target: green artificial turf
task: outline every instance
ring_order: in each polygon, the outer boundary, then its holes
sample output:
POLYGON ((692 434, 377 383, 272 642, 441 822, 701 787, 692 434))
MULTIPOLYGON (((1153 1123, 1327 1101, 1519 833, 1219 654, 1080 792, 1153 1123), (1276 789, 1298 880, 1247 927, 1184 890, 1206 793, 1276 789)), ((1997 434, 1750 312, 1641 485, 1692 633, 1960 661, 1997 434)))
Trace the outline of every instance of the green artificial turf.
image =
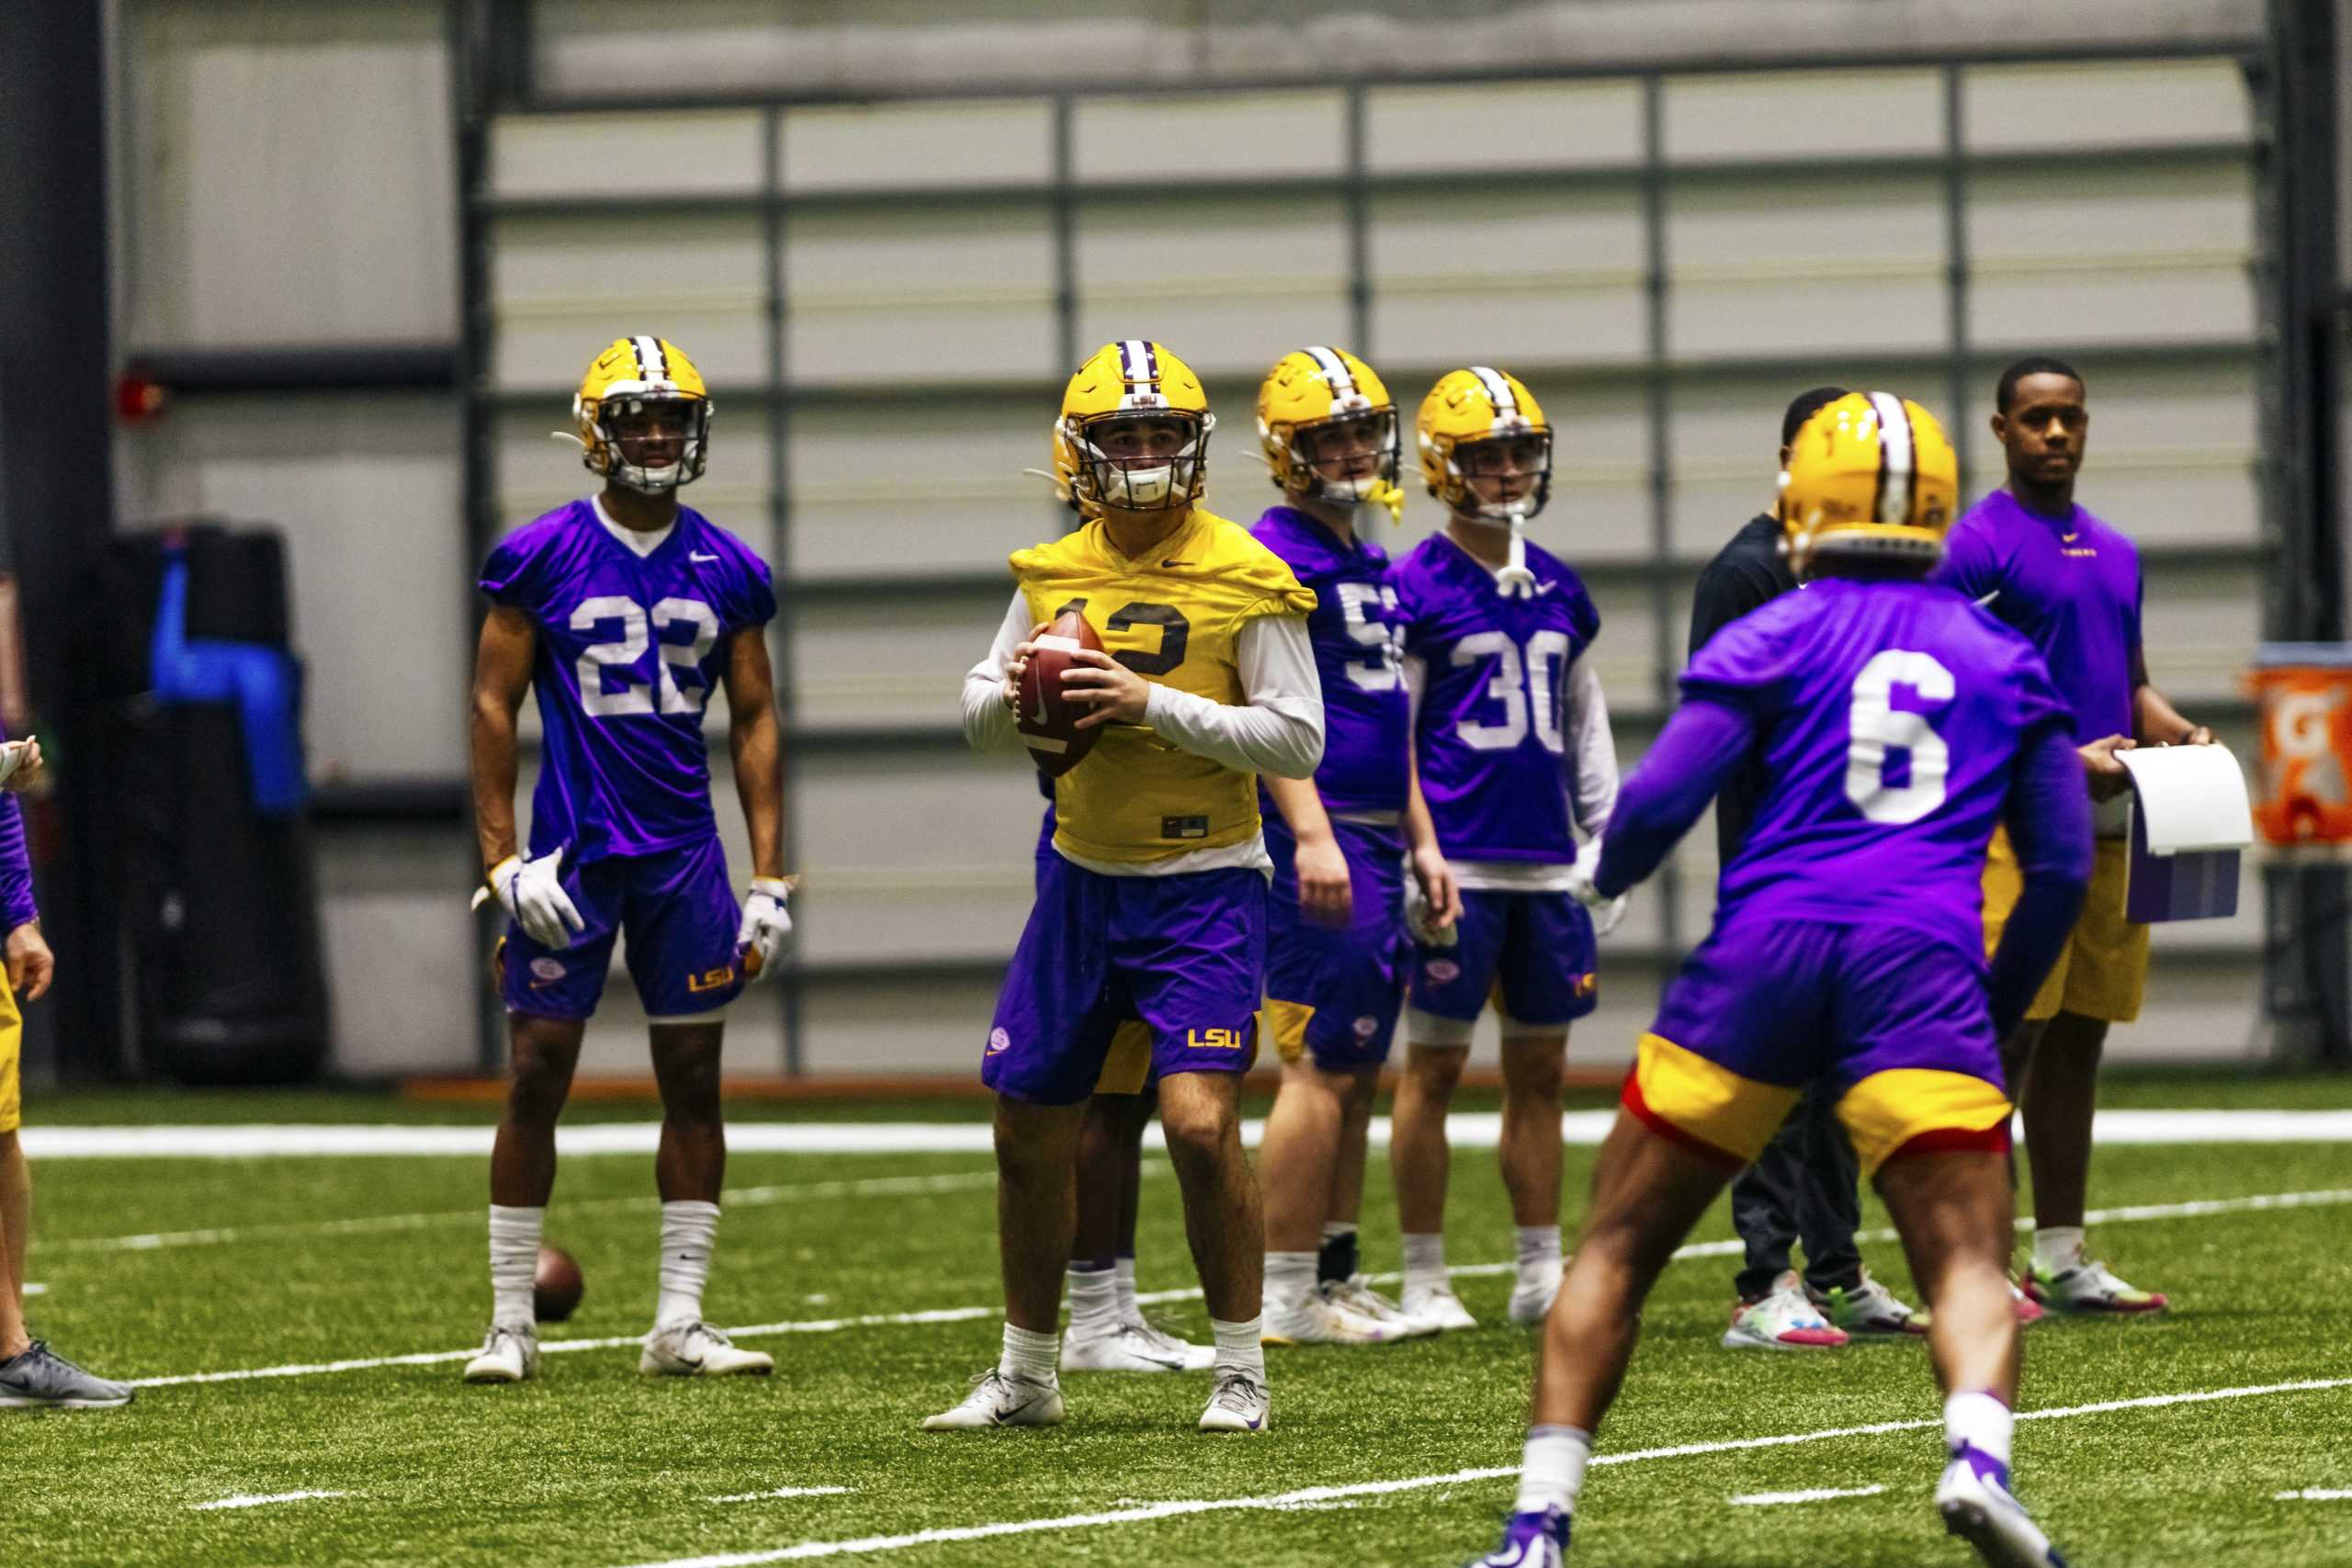
MULTIPOLYGON (((1057 1431, 923 1435, 914 1428, 994 1358, 998 1289, 987 1156, 737 1156, 707 1309, 716 1323, 746 1325, 974 1307, 971 1320, 764 1334, 778 1376, 711 1384, 642 1381, 628 1348, 549 1354, 535 1384, 468 1388, 450 1361, 149 1389, 125 1412, 0 1416, 0 1562, 35 1564, 522 1562, 599 1568, 962 1527, 1419 1478, 1516 1463, 1533 1341, 1501 1323, 1508 1275, 1465 1276, 1461 1294, 1489 1328, 1391 1348, 1271 1351, 1275 1426, 1261 1438, 1197 1435, 1204 1377, 1069 1377, 1070 1422, 1057 1431), (195 1511, 214 1498, 311 1490, 345 1495, 239 1510, 195 1511), (832 1485, 848 1493, 721 1504, 717 1496, 832 1485)), ((456 1157, 238 1160, 56 1160, 38 1168, 35 1329, 101 1371, 139 1378, 466 1348, 486 1318, 481 1162, 456 1157), (235 1233, 137 1247, 109 1238, 208 1228, 235 1233)), ((2079 1565, 2352 1564, 2352 1502, 2278 1502, 2280 1490, 2352 1488, 2352 1387, 2022 1423, 2018 1486, 2079 1565)), ((2352 1375, 2352 1205, 2111 1224, 2094 1241, 2128 1279, 2173 1293, 2177 1310, 2156 1321, 2055 1321, 2029 1333, 2026 1409, 2352 1375)), ((1966 1563, 1928 1507, 1940 1435, 1923 1429, 1597 1467, 1577 1523, 1576 1562, 1758 1568, 1966 1563), (1732 1506, 1734 1494, 1876 1486, 1876 1495, 1781 1506, 1732 1506)), ((1604 1435, 1603 1454, 1935 1416, 1939 1406, 1917 1344, 1869 1344, 1811 1357, 1722 1351, 1730 1260, 1677 1263, 1652 1301, 1631 1380, 1604 1435)), ((1508 1478, 889 1550, 918 1563, 1442 1564, 1485 1551, 1511 1495, 1508 1478)), ((547 1341, 639 1333, 651 1308, 656 1208, 644 1156, 567 1161, 548 1229, 583 1265, 587 1303, 547 1341)), ((2150 1204, 2352 1187, 2352 1155, 2340 1145, 2103 1148, 2093 1202, 2150 1204)), ((204 1101, 75 1098, 74 1121, 248 1120, 232 1102, 300 1120, 413 1120, 395 1100, 327 1096, 204 1101)), ((2119 1083, 2110 1104, 2344 1104, 2343 1081, 2178 1078, 2119 1083)), ((1507 1260, 1511 1235, 1490 1152, 1457 1155, 1450 1247, 1456 1265, 1507 1260)), ((1174 1182, 1158 1158, 1148 1164, 1139 1264, 1146 1291, 1191 1285, 1174 1182)), ((1369 1267, 1396 1266, 1393 1205, 1376 1156, 1365 1225, 1369 1267)), ((1568 1150, 1571 1236, 1591 1151, 1568 1150)), ((1875 1271, 1906 1290, 1898 1248, 1868 1247, 1875 1271)), ((1205 1337, 1197 1301, 1162 1309, 1173 1326, 1205 1337)), ((1730 1235, 1721 1205, 1696 1239, 1730 1235)))

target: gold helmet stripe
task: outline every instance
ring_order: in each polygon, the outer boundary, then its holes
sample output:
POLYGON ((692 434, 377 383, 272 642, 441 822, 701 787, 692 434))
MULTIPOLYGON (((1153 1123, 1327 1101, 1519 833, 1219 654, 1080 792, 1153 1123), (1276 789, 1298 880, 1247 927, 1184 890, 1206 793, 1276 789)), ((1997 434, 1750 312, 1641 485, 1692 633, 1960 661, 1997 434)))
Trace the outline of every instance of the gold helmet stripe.
POLYGON ((1489 367, 1475 366, 1469 367, 1472 374, 1480 379, 1494 408, 1496 427, 1499 428, 1508 421, 1516 419, 1519 412, 1509 380, 1498 371, 1489 367))
POLYGON ((1358 391, 1354 379, 1344 360, 1332 348, 1318 345, 1306 347, 1302 351, 1317 364, 1332 390, 1335 409, 1342 400, 1358 391))
POLYGON ((1895 525, 1908 525, 1916 504, 1918 475, 1914 434, 1908 412, 1901 399, 1883 391, 1868 394, 1877 414, 1880 430, 1880 462, 1873 514, 1879 523, 1895 525))

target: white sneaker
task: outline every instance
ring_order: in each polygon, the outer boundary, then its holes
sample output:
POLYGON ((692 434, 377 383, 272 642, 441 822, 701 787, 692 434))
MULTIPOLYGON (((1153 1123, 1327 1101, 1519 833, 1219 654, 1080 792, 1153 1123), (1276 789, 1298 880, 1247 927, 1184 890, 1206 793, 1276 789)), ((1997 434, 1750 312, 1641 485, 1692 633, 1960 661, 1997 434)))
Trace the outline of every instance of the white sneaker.
POLYGON ((1518 1326, 1533 1326, 1542 1325, 1547 1317, 1565 1275, 1565 1260, 1560 1270, 1551 1273, 1544 1282, 1534 1286, 1523 1281, 1515 1286, 1507 1306, 1509 1320, 1518 1326))
POLYGON ((994 1367, 973 1380, 973 1391, 953 1409, 924 1418, 920 1427, 925 1430, 959 1430, 1007 1427, 1043 1427, 1061 1424, 1065 1415, 1064 1402, 1057 1385, 1009 1377, 994 1367))
POLYGON ((1270 1397, 1267 1386, 1246 1374, 1235 1372, 1221 1378, 1200 1420, 1199 1429, 1209 1432, 1261 1432, 1270 1428, 1270 1397))
POLYGON ((1437 1332, 1436 1326, 1407 1315, 1398 1304, 1369 1287, 1366 1276, 1359 1272, 1346 1280, 1323 1282, 1318 1288, 1325 1300, 1359 1316, 1389 1326, 1398 1337, 1410 1337, 1437 1332))
POLYGON ((1828 1324, 1804 1294, 1798 1274, 1793 1269, 1780 1276, 1771 1292, 1758 1303, 1735 1304, 1730 1325, 1720 1342, 1726 1348, 1756 1348, 1781 1350, 1830 1349, 1848 1345, 1849 1335, 1828 1324))
POLYGON ((1075 1325, 1065 1337, 1059 1358, 1060 1371, 1164 1372, 1203 1370, 1214 1363, 1215 1348, 1195 1346, 1161 1332, 1138 1320, 1080 1332, 1075 1325))
POLYGON ((1424 1325, 1423 1333, 1474 1330, 1479 1325, 1449 1286, 1441 1285, 1416 1289, 1408 1286, 1403 1295, 1401 1309, 1407 1316, 1424 1325))
POLYGON ((1859 1286, 1850 1292, 1838 1287, 1823 1293, 1806 1286, 1806 1296, 1825 1318, 1851 1336, 1891 1337, 1923 1337, 1929 1331, 1929 1313, 1913 1309, 1863 1269, 1859 1286))
POLYGON ((2065 1562, 2016 1499, 1996 1478, 1980 1475, 1965 1459, 1954 1459, 1949 1465, 1936 1492, 1936 1505, 1948 1532, 1968 1541, 1989 1568, 2065 1568, 2065 1562))
POLYGON ((1287 1307, 1266 1314, 1261 1342, 1272 1345, 1306 1345, 1311 1344, 1373 1345, 1392 1342, 1408 1337, 1403 1327, 1360 1315, 1317 1292, 1311 1292, 1287 1307))
POLYGON ((493 1324, 489 1329, 480 1353, 467 1363, 462 1377, 469 1383, 510 1383, 523 1382, 536 1375, 540 1359, 534 1325, 493 1324))
POLYGON ((650 1376, 686 1376, 770 1375, 775 1364, 770 1353, 737 1348, 724 1333, 697 1319, 658 1325, 647 1337, 638 1370, 650 1376))

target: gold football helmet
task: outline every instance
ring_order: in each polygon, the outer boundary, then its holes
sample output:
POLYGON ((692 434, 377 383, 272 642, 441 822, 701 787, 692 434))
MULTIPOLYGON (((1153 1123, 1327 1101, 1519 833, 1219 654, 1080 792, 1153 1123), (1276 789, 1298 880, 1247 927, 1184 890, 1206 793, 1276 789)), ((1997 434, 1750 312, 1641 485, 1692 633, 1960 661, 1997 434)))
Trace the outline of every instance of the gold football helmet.
POLYGON ((1049 445, 1048 466, 1043 469, 1024 469, 1023 472, 1046 479, 1052 487, 1056 499, 1063 504, 1082 523, 1101 514, 1099 505, 1080 500, 1077 492, 1077 466, 1061 424, 1057 422, 1052 428, 1049 445))
POLYGON ((1441 378, 1423 400, 1416 421, 1420 469, 1430 492, 1454 513, 1498 523, 1521 525, 1540 513, 1548 500, 1552 466, 1552 434, 1538 403, 1522 381, 1506 372, 1484 366, 1453 370, 1441 378), (1468 484, 1472 476, 1532 475, 1533 482, 1517 496, 1507 500, 1483 500, 1468 484))
POLYGON ((1400 459, 1397 411, 1382 380, 1370 367, 1351 354, 1327 346, 1311 346, 1288 353, 1275 363, 1261 385, 1258 401, 1258 424, 1261 447, 1278 489, 1348 507, 1372 500, 1387 506, 1393 521, 1401 519, 1403 495, 1396 483, 1400 459), (1374 461, 1369 473, 1335 475, 1329 470, 1362 465, 1367 448, 1374 461), (1353 451, 1330 451, 1333 444, 1353 447, 1353 451))
POLYGON ((600 354, 584 375, 573 402, 574 438, 582 446, 583 466, 630 489, 659 494, 693 481, 704 473, 712 406, 703 377, 677 346, 657 337, 641 335, 617 338, 600 354), (674 439, 678 454, 669 462, 651 466, 631 461, 626 447, 650 435, 674 439), (643 423, 650 428, 622 429, 643 423))
POLYGON ((1825 405, 1806 421, 1793 440, 1781 482, 1780 515, 1791 565, 1801 574, 1825 557, 1917 561, 1922 571, 1939 558, 1957 505, 1958 479, 1955 450, 1937 419, 1919 404, 1886 392, 1855 392, 1825 405))
POLYGON ((1206 444, 1215 423, 1199 378, 1163 345, 1148 340, 1124 340, 1104 344, 1084 362, 1068 382, 1057 423, 1069 453, 1073 496, 1081 507, 1088 503, 1120 511, 1184 510, 1199 498, 1204 486, 1206 444))

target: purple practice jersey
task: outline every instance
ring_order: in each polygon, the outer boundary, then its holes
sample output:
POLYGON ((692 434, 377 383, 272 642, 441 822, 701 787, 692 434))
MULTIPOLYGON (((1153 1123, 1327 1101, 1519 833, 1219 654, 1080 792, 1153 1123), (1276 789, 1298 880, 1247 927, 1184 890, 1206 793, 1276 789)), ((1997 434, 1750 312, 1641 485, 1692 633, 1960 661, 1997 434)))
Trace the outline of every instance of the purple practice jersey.
POLYGON ((1408 785, 1407 752, 1409 705, 1398 670, 1396 595, 1386 581, 1389 561, 1379 545, 1359 538, 1349 547, 1306 513, 1280 504, 1266 511, 1253 530, 1254 536, 1283 560, 1316 596, 1317 605, 1306 620, 1325 705, 1326 744, 1314 781, 1326 809, 1334 813, 1397 812, 1405 807, 1408 785))
POLYGON ((1459 861, 1569 863, 1576 858, 1563 732, 1568 670, 1598 635, 1600 615, 1577 574, 1531 541, 1525 563, 1538 581, 1532 598, 1505 598, 1492 571, 1442 532, 1425 539, 1390 572, 1404 626, 1404 652, 1425 666, 1415 737, 1423 791, 1445 856, 1459 861))
POLYGON ((765 626, 777 610, 768 567, 736 537, 684 506, 671 534, 644 558, 609 533, 591 501, 581 499, 512 533, 493 549, 479 585, 495 603, 526 612, 538 636, 533 677, 544 733, 541 766, 533 803, 529 853, 536 858, 569 843, 567 865, 608 856, 645 854, 694 841, 716 833, 702 722, 706 702, 718 684, 732 634, 765 626))
POLYGON ((2070 704, 2077 744, 2134 731, 2133 673, 2142 645, 2142 577, 2136 547, 2129 538, 2076 504, 2064 520, 2030 513, 2008 491, 1994 491, 1953 525, 1934 579, 1986 605, 1994 615, 2034 643, 2051 677, 2070 704))
POLYGON ((2070 730, 2074 719, 2030 645, 1952 590, 1927 582, 1869 582, 1828 578, 1771 601, 1715 634, 1680 678, 1684 694, 1746 708, 1754 716, 1767 785, 1747 839, 1721 875, 1717 928, 1741 908, 1758 916, 1908 927, 1955 943, 1981 959, 1981 886, 1987 847, 2009 794, 2021 750, 2043 726, 2070 730))

